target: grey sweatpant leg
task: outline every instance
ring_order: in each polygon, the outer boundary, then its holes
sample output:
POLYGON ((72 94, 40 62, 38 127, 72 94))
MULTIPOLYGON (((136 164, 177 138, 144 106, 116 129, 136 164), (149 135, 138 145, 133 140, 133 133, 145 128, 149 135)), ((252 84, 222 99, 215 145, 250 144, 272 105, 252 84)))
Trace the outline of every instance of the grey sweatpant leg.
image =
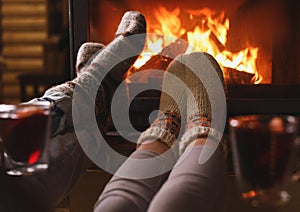
POLYGON ((101 212, 103 211, 108 212, 119 212, 128 211, 133 212, 146 211, 153 197, 167 178, 169 174, 168 168, 166 168, 174 165, 175 160, 169 159, 173 157, 172 152, 168 152, 170 157, 162 157, 155 153, 151 151, 143 150, 136 150, 129 158, 141 159, 139 160, 148 159, 153 159, 154 163, 152 167, 149 166, 145 167, 140 167, 133 161, 128 160, 121 166, 120 171, 126 169, 132 172, 136 172, 137 175, 141 174, 137 172, 147 172, 151 173, 153 169, 162 171, 162 174, 148 178, 140 179, 132 179, 124 177, 120 177, 115 175, 110 181, 105 188, 99 199, 95 205, 94 211, 101 212))
MULTIPOLYGON (((122 178, 115 176, 108 184, 95 206, 95 211, 107 211, 111 212, 124 211, 137 212, 135 211, 168 212, 178 212, 182 211, 187 212, 201 211, 205 212, 210 211, 215 212, 221 210, 223 204, 225 193, 225 180, 226 166, 222 150, 219 147, 214 154, 205 164, 201 165, 198 162, 199 156, 203 148, 202 146, 195 146, 187 156, 180 158, 170 175, 168 179, 164 184, 164 182, 168 175, 168 173, 157 177, 137 180, 133 179, 122 178)), ((155 156, 154 152, 137 150, 131 157, 143 159, 155 156)), ((133 164, 129 164, 133 170, 136 168, 133 164)))
POLYGON ((181 157, 173 169, 168 179, 157 194, 153 199, 148 211, 151 212, 192 212, 196 211, 209 212, 213 212, 222 211, 225 196, 226 168, 225 160, 221 148, 219 147, 210 159, 205 164, 198 164, 199 156, 204 147, 202 146, 194 146, 189 154, 185 157, 181 157))

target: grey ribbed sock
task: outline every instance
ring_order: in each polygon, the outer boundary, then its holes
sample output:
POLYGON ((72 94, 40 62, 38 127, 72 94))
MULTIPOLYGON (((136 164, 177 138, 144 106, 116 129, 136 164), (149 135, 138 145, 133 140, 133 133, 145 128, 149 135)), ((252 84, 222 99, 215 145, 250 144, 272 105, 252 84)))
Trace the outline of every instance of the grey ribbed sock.
MULTIPOLYGON (((144 17, 141 13, 133 11, 125 13, 123 16, 114 40, 94 56, 93 58, 84 69, 78 73, 77 77, 73 80, 52 88, 48 90, 42 98, 52 101, 56 107, 59 107, 65 116, 65 128, 73 127, 72 104, 76 102, 75 108, 77 109, 76 113, 81 115, 77 117, 83 127, 87 127, 93 116, 95 116, 95 101, 101 108, 96 113, 100 113, 99 118, 100 128, 105 128, 110 115, 108 109, 110 102, 115 90, 123 79, 124 74, 126 73, 128 69, 135 61, 143 49, 144 48, 146 28, 146 22, 144 17), (67 99, 67 103, 61 104, 62 101, 67 99), (137 34, 142 34, 138 36, 134 36, 137 34), (75 87, 77 92, 74 93, 75 87), (76 97, 73 95, 76 93, 76 97)), ((76 65, 80 66, 80 60, 76 65)), ((97 49, 101 47, 97 45, 97 49)))
MULTIPOLYGON (((121 21, 116 38, 99 53, 94 57, 89 66, 85 68, 85 71, 80 73, 73 81, 80 92, 80 99, 83 99, 76 102, 81 105, 83 104, 91 106, 96 103, 87 101, 95 101, 95 96, 97 95, 97 102, 101 102, 101 113, 97 116, 98 122, 98 128, 103 129, 107 128, 107 123, 109 123, 110 116, 110 110, 111 100, 118 85, 124 80, 124 76, 127 71, 134 63, 142 51, 144 47, 146 36, 145 34, 146 30, 146 24, 144 16, 140 13, 131 11, 125 13, 121 21), (125 30, 120 34, 120 29, 125 30), (129 26, 127 30, 125 26, 129 26)), ((81 112, 86 114, 87 108, 81 112)), ((80 106, 80 108, 84 108, 84 106, 80 106)))
POLYGON ((104 47, 104 45, 99 43, 91 42, 86 42, 81 45, 78 51, 76 61, 76 73, 79 73, 82 69, 85 66, 89 64, 94 56, 101 51, 104 47))

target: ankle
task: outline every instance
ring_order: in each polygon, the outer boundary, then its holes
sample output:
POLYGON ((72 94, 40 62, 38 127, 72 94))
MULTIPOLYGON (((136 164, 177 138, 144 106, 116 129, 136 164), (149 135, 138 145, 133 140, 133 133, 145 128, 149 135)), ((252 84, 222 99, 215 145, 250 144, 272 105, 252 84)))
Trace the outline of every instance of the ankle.
POLYGON ((144 142, 146 143, 140 145, 137 149, 142 150, 149 150, 159 154, 161 154, 165 152, 169 149, 169 146, 162 142, 158 140, 152 142, 151 143, 147 142, 144 142))

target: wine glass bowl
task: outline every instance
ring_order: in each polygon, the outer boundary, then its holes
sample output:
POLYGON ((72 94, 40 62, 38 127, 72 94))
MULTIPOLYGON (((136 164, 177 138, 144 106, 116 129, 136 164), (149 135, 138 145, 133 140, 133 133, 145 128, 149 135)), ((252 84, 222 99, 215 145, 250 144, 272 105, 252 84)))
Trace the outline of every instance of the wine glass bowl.
POLYGON ((230 138, 232 147, 234 168, 238 181, 238 186, 240 190, 242 199, 250 201, 253 206, 264 205, 270 205, 274 206, 286 204, 290 198, 290 194, 286 191, 286 187, 290 180, 291 161, 295 152, 295 141, 297 134, 298 121, 294 116, 288 115, 281 116, 279 115, 243 115, 229 118, 230 138))
POLYGON ((1 165, 8 175, 21 175, 46 170, 48 167, 48 159, 47 146, 49 138, 50 124, 50 104, 43 102, 43 103, 8 105, 0 105, 0 146, 1 162, 0 167, 1 165))

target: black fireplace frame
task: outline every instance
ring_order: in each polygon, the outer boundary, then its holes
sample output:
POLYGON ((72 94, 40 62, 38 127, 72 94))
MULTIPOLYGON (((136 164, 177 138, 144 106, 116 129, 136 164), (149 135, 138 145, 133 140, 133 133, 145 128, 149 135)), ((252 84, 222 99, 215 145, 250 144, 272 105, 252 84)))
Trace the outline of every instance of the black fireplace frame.
MULTIPOLYGON (((279 84, 269 84, 247 85, 228 85, 227 96, 228 116, 243 114, 255 114, 259 113, 270 114, 291 114, 300 115, 300 84, 286 85, 278 83, 279 84)), ((75 63, 77 51, 82 43, 88 41, 89 34, 89 8, 88 1, 76 0, 69 0, 69 15, 70 21, 69 25, 70 33, 70 43, 71 67, 73 71, 71 74, 72 79, 75 75, 75 63)), ((277 63, 276 67, 272 68, 277 71, 281 69, 284 70, 284 64, 277 63)), ((144 102, 151 101, 152 97, 144 97, 144 102)), ((151 103, 149 110, 154 109, 154 105, 151 109, 151 103)), ((297 60, 295 58, 291 60, 297 60)), ((142 101, 136 101, 142 103, 142 101)))

